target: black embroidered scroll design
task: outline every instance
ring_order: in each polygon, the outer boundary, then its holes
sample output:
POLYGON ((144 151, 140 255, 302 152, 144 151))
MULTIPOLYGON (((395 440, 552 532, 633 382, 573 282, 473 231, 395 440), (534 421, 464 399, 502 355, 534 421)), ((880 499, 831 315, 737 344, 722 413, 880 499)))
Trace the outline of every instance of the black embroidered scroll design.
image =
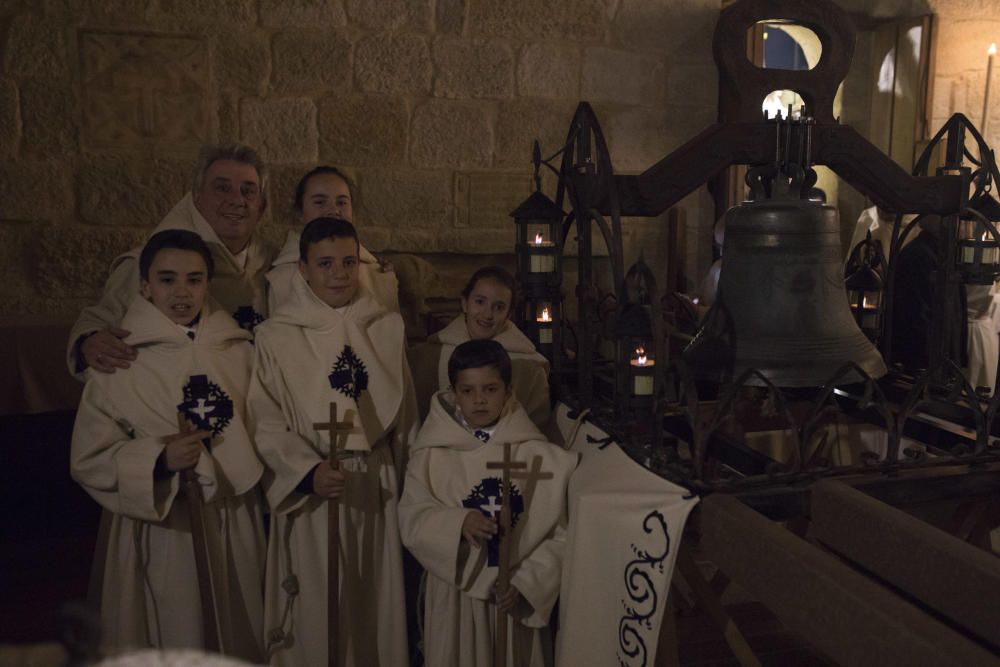
POLYGON ((624 572, 624 580, 627 597, 621 600, 625 612, 619 623, 619 641, 618 658, 620 667, 646 667, 650 658, 646 644, 645 633, 653 631, 651 620, 655 615, 659 605, 659 597, 651 575, 656 572, 664 573, 664 562, 669 554, 670 541, 664 516, 659 511, 653 510, 643 518, 642 526, 645 533, 651 534, 657 529, 663 536, 662 553, 655 553, 637 547, 634 543, 630 545, 636 558, 628 563, 624 572))

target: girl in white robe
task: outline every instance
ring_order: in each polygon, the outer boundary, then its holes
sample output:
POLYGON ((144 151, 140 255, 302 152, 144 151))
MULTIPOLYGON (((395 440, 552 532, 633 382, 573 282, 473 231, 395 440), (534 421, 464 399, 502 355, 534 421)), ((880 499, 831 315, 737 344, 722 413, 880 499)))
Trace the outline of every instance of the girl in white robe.
POLYGON ((397 525, 399 490, 397 466, 405 465, 404 456, 417 425, 412 386, 405 360, 402 317, 381 307, 368 292, 361 288, 346 306, 334 308, 318 298, 297 270, 290 276, 291 292, 279 304, 269 320, 256 329, 256 358, 248 405, 256 445, 267 467, 263 482, 272 513, 267 573, 265 621, 270 664, 294 666, 327 665, 328 629, 327 590, 328 501, 309 489, 314 469, 330 455, 330 432, 321 425, 330 421, 331 402, 337 406, 337 420, 354 424, 346 438, 347 456, 339 462, 346 475, 346 489, 340 497, 339 665, 401 667, 409 664, 404 598, 402 552, 397 525))
POLYGON ((165 448, 163 437, 178 432, 178 411, 196 425, 213 430, 210 447, 201 453, 194 469, 205 501, 203 516, 209 535, 220 536, 210 547, 214 571, 222 574, 217 580, 219 624, 225 651, 254 663, 262 658, 264 542, 262 505, 257 487, 263 468, 255 454, 242 419, 252 360, 251 336, 220 308, 205 304, 196 328, 189 335, 142 296, 136 296, 120 324, 132 333, 124 341, 140 351, 130 368, 107 374, 90 371, 76 419, 71 448, 71 475, 105 509, 90 590, 99 596, 103 641, 110 647, 204 648, 200 599, 187 500, 180 490, 180 474, 163 471, 157 464, 165 448))
POLYGON ((511 483, 512 511, 514 518, 511 585, 519 591, 529 607, 510 620, 508 664, 521 667, 551 664, 547 624, 558 594, 566 526, 566 490, 577 457, 546 441, 514 397, 509 399, 498 422, 490 428, 487 442, 460 422, 452 391, 439 391, 431 401, 430 413, 412 448, 399 514, 403 543, 427 570, 424 616, 424 647, 427 667, 491 667, 497 606, 491 601, 497 574, 497 538, 490 540, 486 548, 472 547, 463 539, 463 522, 472 508, 499 520, 500 471, 488 469, 486 464, 503 460, 502 442, 512 443, 512 460, 540 465, 540 472, 553 474, 553 478, 533 482, 516 480, 511 483))
POLYGON ((515 396, 539 429, 546 431, 551 417, 551 402, 548 378, 549 367, 548 360, 537 351, 533 343, 509 319, 514 299, 514 278, 502 267, 489 266, 475 272, 461 293, 463 314, 453 320, 443 329, 412 349, 409 354, 411 369, 416 388, 418 407, 421 419, 427 418, 430 408, 432 395, 449 386, 447 367, 449 359, 456 346, 473 339, 493 339, 502 345, 512 360, 513 374, 512 388, 515 396))

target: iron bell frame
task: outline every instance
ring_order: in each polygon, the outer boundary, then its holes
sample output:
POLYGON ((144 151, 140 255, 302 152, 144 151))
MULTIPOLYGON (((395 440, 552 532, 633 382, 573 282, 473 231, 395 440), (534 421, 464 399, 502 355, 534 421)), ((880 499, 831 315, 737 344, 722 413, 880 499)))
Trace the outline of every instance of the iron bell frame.
MULTIPOLYGON (((613 433, 616 419, 610 406, 594 392, 594 369, 599 363, 599 301, 590 231, 599 230, 609 250, 611 281, 620 304, 623 274, 621 216, 657 217, 708 181, 718 180, 730 165, 765 165, 774 162, 776 122, 761 115, 760 100, 774 89, 794 89, 804 100, 810 125, 805 146, 811 164, 825 165, 881 208, 907 214, 943 216, 950 230, 967 207, 974 175, 958 168, 965 153, 963 128, 970 125, 965 117, 955 116, 934 140, 947 140, 946 167, 931 175, 925 164, 911 175, 850 127, 842 124, 833 116, 833 99, 851 64, 856 32, 850 17, 830 0, 740 0, 721 10, 712 47, 720 76, 718 121, 638 175, 615 175, 601 127, 590 105, 582 101, 572 119, 558 170, 557 206, 569 203, 562 233, 565 240, 573 230, 578 243, 578 287, 576 291, 575 357, 567 362, 566 381, 558 397, 574 409, 588 409, 603 429, 613 433), (747 59, 744 47, 748 31, 760 21, 782 19, 811 29, 824 46, 818 63, 809 71, 763 70, 747 59)), ((704 459, 716 434, 697 417, 697 387, 688 380, 683 362, 670 362, 665 374, 678 381, 663 423, 691 434, 694 472, 681 477, 691 486, 728 487, 732 482, 707 477, 704 459)), ((887 426, 890 445, 885 465, 898 465, 902 425, 922 401, 906 399, 903 415, 887 426)), ((884 330, 878 347, 891 362, 891 314, 894 271, 890 261, 883 301, 884 330)), ((857 369, 844 368, 832 377, 818 397, 817 410, 857 369)), ((951 235, 946 253, 952 263, 942 279, 954 280, 957 234, 951 235)), ((784 477, 768 473, 771 481, 808 474, 804 456, 784 477)), ((905 233, 897 217, 890 254, 893 258, 905 233)), ((914 392, 925 391, 925 381, 911 378, 902 385, 914 392)), ((882 396, 878 385, 862 371, 866 392, 882 396)), ((958 378, 941 357, 942 376, 958 383, 958 378)), ((989 405, 989 425, 1000 410, 1000 401, 989 405)), ((734 383, 753 381, 755 373, 749 372, 734 383)), ((988 149, 990 172, 996 171, 988 149)), ((886 381, 896 381, 894 369, 886 381)), ((984 433, 976 442, 986 442, 984 433)))

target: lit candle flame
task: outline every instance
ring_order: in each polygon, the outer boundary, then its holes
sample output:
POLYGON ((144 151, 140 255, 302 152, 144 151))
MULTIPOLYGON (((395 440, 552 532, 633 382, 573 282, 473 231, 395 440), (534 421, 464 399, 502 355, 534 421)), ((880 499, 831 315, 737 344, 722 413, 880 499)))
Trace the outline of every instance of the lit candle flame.
POLYGON ((643 347, 636 348, 637 361, 637 365, 642 366, 646 365, 647 361, 647 357, 645 351, 643 347))
POLYGON ((536 234, 534 244, 537 245, 541 245, 543 242, 543 238, 541 234, 536 234))
POLYGON ((550 313, 548 308, 543 308, 540 318, 540 321, 545 322, 551 322, 552 320, 550 313))
POLYGON ((865 308, 873 308, 874 304, 870 305, 867 299, 867 296, 863 296, 862 303, 862 307, 865 308))
POLYGON ((997 47, 996 43, 991 43, 990 47, 988 49, 988 55, 993 56, 991 55, 995 55, 997 52, 997 47))

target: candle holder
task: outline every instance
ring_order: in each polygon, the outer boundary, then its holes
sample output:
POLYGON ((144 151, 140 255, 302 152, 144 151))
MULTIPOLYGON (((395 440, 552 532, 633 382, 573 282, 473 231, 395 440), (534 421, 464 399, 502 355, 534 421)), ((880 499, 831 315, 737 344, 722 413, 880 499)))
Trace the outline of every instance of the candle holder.
POLYGON ((546 357, 555 368, 557 358, 558 344, 562 339, 562 304, 558 294, 546 296, 522 292, 520 297, 519 316, 521 328, 542 355, 546 357))
POLYGON ((535 318, 537 337, 537 346, 551 345, 553 341, 554 315, 554 310, 550 302, 539 302, 539 310, 535 318))
POLYGON ((629 368, 631 395, 634 402, 638 398, 641 402, 643 397, 652 397, 654 392, 654 373, 655 361, 647 352, 643 345, 635 349, 633 357, 630 361, 629 368))
POLYGON ((657 383, 655 379, 655 362, 657 355, 655 350, 653 325, 648 308, 638 303, 627 303, 619 306, 615 323, 616 351, 618 374, 616 402, 620 418, 627 421, 633 420, 632 411, 641 408, 646 409, 650 408, 656 395, 657 383))
POLYGON ((880 339, 883 331, 883 318, 882 295, 885 286, 884 269, 886 262, 880 247, 873 239, 870 230, 864 239, 851 252, 846 268, 845 286, 847 290, 850 309, 857 325, 868 338, 874 343, 880 339))

